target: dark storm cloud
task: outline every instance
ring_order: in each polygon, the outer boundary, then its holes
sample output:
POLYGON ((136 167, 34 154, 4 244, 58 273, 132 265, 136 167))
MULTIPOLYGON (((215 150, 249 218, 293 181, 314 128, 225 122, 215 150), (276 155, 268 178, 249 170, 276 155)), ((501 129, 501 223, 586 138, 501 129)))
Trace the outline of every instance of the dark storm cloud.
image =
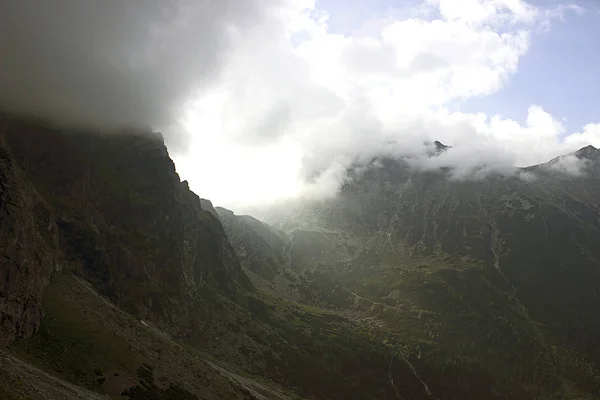
POLYGON ((182 105, 212 77, 218 74, 220 63, 230 44, 232 32, 243 30, 260 22, 268 0, 214 0, 210 1, 176 0, 8 0, 0 3, 0 108, 4 111, 16 112, 104 129, 119 128, 124 126, 168 130, 176 124, 182 105))

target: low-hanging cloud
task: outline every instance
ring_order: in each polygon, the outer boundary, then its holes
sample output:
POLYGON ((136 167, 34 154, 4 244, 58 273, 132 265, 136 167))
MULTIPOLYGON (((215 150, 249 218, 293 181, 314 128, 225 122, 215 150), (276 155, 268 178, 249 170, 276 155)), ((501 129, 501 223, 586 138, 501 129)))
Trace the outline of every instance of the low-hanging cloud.
POLYGON ((98 129, 141 128, 174 132, 186 103, 218 75, 223 58, 232 45, 236 32, 242 32, 253 24, 260 24, 270 0, 168 0, 106 0, 98 1, 64 0, 43 1, 33 0, 0 2, 0 110, 52 119, 58 122, 79 124, 98 129))
POLYGON ((376 156, 409 156, 416 168, 452 168, 454 178, 481 177, 489 173, 515 174, 516 168, 536 164, 600 141, 600 125, 590 124, 578 133, 568 133, 561 121, 538 105, 531 105, 523 122, 492 115, 460 111, 456 106, 466 99, 486 96, 501 90, 518 70, 519 62, 532 45, 532 40, 553 27, 554 22, 585 12, 581 8, 567 5, 546 8, 521 0, 471 0, 467 2, 448 0, 424 0, 414 8, 396 9, 384 18, 363 21, 364 25, 348 32, 333 32, 329 25, 327 11, 318 9, 319 3, 311 0, 282 2, 282 7, 235 44, 232 55, 211 88, 200 96, 189 114, 188 127, 195 133, 191 152, 202 157, 182 157, 176 160, 179 169, 197 191, 221 204, 238 209, 247 204, 264 203, 283 198, 332 196, 347 178, 345 170, 352 165, 367 164, 376 156), (428 158, 425 143, 435 140, 452 145, 452 149, 438 157, 428 158), (219 165, 218 172, 199 176, 195 171, 210 169, 210 165, 219 165))
POLYGON ((185 131, 187 154, 176 154, 177 169, 197 193, 229 208, 293 197, 324 197, 335 193, 345 179, 348 166, 369 162, 374 156, 410 156, 416 168, 450 167, 457 178, 505 171, 542 162, 592 143, 600 147, 600 124, 589 124, 577 133, 569 133, 559 119, 535 104, 529 108, 525 122, 455 109, 462 100, 490 95, 502 89, 518 70, 519 62, 529 49, 535 34, 552 28, 552 22, 583 12, 581 8, 565 5, 545 9, 522 0, 423 0, 415 8, 397 9, 384 18, 363 21, 363 26, 347 32, 332 32, 326 10, 319 10, 316 0, 107 0, 101 1, 59 0, 51 1, 23 0, 0 2, 0 109, 14 111, 102 128, 145 127, 167 133, 168 146, 183 145, 172 132, 185 131), (438 140, 453 147, 434 159, 426 156, 431 149, 423 144, 438 140))
POLYGON ((573 154, 566 154, 558 157, 548 162, 545 167, 550 169, 574 176, 580 176, 584 174, 586 168, 589 163, 589 161, 584 158, 580 158, 573 154))

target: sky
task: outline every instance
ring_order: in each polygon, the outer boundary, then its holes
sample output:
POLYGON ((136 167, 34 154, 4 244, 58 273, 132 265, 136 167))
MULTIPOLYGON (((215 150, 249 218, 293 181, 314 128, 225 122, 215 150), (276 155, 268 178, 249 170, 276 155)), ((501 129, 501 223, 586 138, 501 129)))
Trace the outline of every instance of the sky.
POLYGON ((174 0, 169 3, 157 0, 108 0, 101 2, 20 0, 0 3, 0 108, 104 130, 137 127, 162 131, 179 173, 200 196, 236 210, 289 198, 330 196, 339 188, 349 164, 369 160, 375 155, 414 156, 422 167, 450 166, 466 178, 484 164, 488 170, 503 170, 540 163, 590 144, 600 148, 600 74, 600 4, 590 0, 568 2, 532 0, 174 0), (437 139, 454 147, 434 162, 428 159, 426 142, 437 139))

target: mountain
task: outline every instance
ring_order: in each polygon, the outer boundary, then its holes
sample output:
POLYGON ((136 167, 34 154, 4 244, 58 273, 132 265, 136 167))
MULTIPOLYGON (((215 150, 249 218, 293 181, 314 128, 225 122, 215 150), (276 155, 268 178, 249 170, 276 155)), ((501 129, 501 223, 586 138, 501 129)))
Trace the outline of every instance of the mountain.
POLYGON ((95 392, 119 396, 124 392, 131 398, 197 398, 198 392, 205 398, 249 398, 246 392, 254 390, 250 384, 233 383, 217 369, 174 342, 170 337, 191 340, 199 338, 219 306, 240 293, 252 293, 254 289, 245 275, 218 219, 200 207, 200 199, 179 179, 160 136, 136 133, 106 135, 59 130, 44 123, 5 118, 0 133, 0 170, 1 262, 0 303, 2 345, 9 345, 2 350, 0 398, 96 398, 95 392), (205 389, 207 379, 214 383, 212 388, 205 389))
POLYGON ((0 266, 3 273, 0 282, 0 314, 2 315, 0 337, 0 343, 4 344, 17 338, 30 336, 38 329, 42 315, 41 298, 44 289, 55 270, 60 270, 63 260, 58 249, 58 231, 55 215, 37 192, 24 178, 2 136, 0 137, 0 266))
MULTIPOLYGON (((585 398, 599 393, 600 341, 600 320, 596 311, 600 306, 600 202, 600 151, 589 146, 571 154, 507 175, 494 174, 480 179, 458 180, 448 170, 418 171, 403 159, 379 159, 365 170, 349 171, 350 179, 335 198, 311 203, 289 204, 263 214, 264 220, 294 236, 297 232, 304 238, 310 231, 315 240, 326 232, 333 240, 318 242, 329 247, 319 251, 335 258, 306 267, 303 274, 313 287, 321 287, 314 294, 318 306, 363 318, 375 318, 387 341, 402 347, 407 358, 419 358, 435 370, 446 370, 444 379, 475 379, 473 374, 479 374, 481 385, 490 385, 487 395, 476 398, 494 398, 492 394, 509 398, 585 398)), ((445 389, 437 389, 436 374, 418 373, 437 394, 445 389)))
MULTIPOLYGON (((244 270, 251 264, 241 262, 212 205, 191 192, 186 182, 181 182, 160 135, 143 132, 104 133, 55 127, 45 122, 5 116, 0 132, 1 221, 0 259, 1 265, 0 300, 2 344, 0 348, 0 398, 39 398, 222 399, 333 399, 396 398, 389 374, 412 375, 409 365, 390 362, 395 356, 388 346, 349 318, 330 311, 295 302, 252 284, 244 270)), ((243 222, 253 227, 264 226, 267 233, 257 241, 276 248, 286 235, 250 218, 243 222)), ((268 257, 255 259, 253 266, 266 277, 270 269, 279 268, 281 257, 273 252, 271 266, 268 257)), ((403 389, 407 395, 421 396, 424 389, 418 381, 412 379, 403 389)))
POLYGON ((83 277, 98 287, 101 293, 115 300, 118 305, 143 318, 156 321, 158 326, 186 336, 200 322, 194 308, 189 308, 187 297, 206 283, 229 297, 239 290, 251 288, 218 220, 201 208, 200 199, 181 183, 160 136, 134 134, 110 135, 67 133, 47 130, 34 124, 7 123, 4 136, 16 164, 21 166, 21 173, 42 197, 53 206, 56 214, 55 222, 59 229, 58 239, 67 263, 83 277))
MULTIPOLYGON (((289 203, 263 211, 258 218, 237 215, 196 196, 178 176, 160 134, 133 131, 109 133, 60 128, 41 121, 4 116, 0 130, 0 398, 254 399, 596 399, 600 393, 599 264, 600 151, 591 147, 513 173, 460 180, 448 169, 418 171, 405 159, 379 158, 369 165, 348 169, 349 178, 336 197, 313 202, 289 203)), ((452 148, 435 141, 432 158, 452 148)))
POLYGON ((232 211, 218 207, 216 211, 228 234, 228 237, 241 261, 243 266, 247 273, 259 276, 267 280, 273 279, 278 273, 283 272, 287 262, 287 258, 285 246, 289 240, 287 235, 283 232, 273 228, 262 222, 250 216, 236 216, 232 211))

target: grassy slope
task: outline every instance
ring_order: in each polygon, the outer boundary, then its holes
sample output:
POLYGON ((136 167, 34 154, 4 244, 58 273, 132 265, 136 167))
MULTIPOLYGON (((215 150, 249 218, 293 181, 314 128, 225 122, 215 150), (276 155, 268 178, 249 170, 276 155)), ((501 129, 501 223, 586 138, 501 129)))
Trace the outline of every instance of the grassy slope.
POLYGON ((130 398, 139 398, 143 395, 159 399, 248 399, 261 398, 261 393, 269 393, 272 399, 279 390, 253 380, 244 381, 245 389, 234 373, 218 372, 222 368, 193 348, 176 343, 157 331, 116 308, 99 296, 84 283, 73 276, 58 275, 46 291, 43 299, 46 312, 40 331, 30 339, 13 343, 9 351, 19 358, 53 375, 90 390, 101 393, 106 392, 116 396, 128 387, 137 386, 130 394, 130 398))
POLYGON ((0 350, 0 398, 8 400, 21 400, 32 399, 36 400, 49 399, 108 400, 109 397, 101 395, 77 386, 55 377, 0 350))
MULTIPOLYGON (((536 323, 529 318, 515 298, 510 296, 510 287, 493 272, 467 260, 461 265, 433 257, 389 266, 358 271, 345 275, 321 273, 306 274, 305 285, 319 299, 313 307, 298 305, 264 293, 245 300, 251 317, 237 321, 241 337, 247 336, 263 346, 253 353, 257 359, 269 359, 273 355, 280 360, 270 360, 265 367, 245 366, 289 386, 303 389, 305 394, 331 398, 397 398, 389 381, 390 374, 394 376, 402 396, 414 399, 429 398, 419 378, 427 384, 432 393, 443 399, 592 399, 598 385, 595 371, 572 351, 545 342, 536 323), (281 361, 288 365, 287 370, 281 370, 281 361)), ((242 355, 248 351, 243 345, 234 351, 242 355)), ((226 315, 237 315, 232 310, 226 315)))
MULTIPOLYGON (((340 331, 351 347, 361 342, 373 349, 377 349, 376 344, 386 343, 388 355, 393 354, 402 366, 404 356, 416 369, 419 375, 440 398, 515 399, 588 399, 600 390, 599 373, 574 350, 549 339, 544 325, 532 318, 519 299, 515 288, 502 273, 495 268, 469 257, 447 257, 440 249, 426 257, 417 251, 409 258, 382 245, 344 258, 342 262, 314 264, 322 258, 312 259, 323 239, 321 234, 305 234, 301 242, 294 236, 294 247, 303 258, 305 272, 294 263, 290 270, 281 264, 279 274, 293 273, 292 279, 287 280, 250 274, 257 287, 265 286, 274 298, 302 299, 306 304, 346 317, 324 329, 316 328, 320 323, 313 307, 309 318, 297 318, 298 312, 276 311, 281 307, 263 306, 264 311, 256 315, 264 320, 264 326, 275 326, 279 335, 299 343, 306 349, 316 348, 324 357, 313 365, 327 371, 328 366, 337 372, 349 358, 335 348, 340 331), (320 347, 328 334, 331 339, 329 347, 320 347), (354 338, 347 331, 360 332, 354 338)), ((237 245, 247 257, 249 248, 258 259, 282 252, 278 247, 257 245, 250 232, 237 245)), ((407 386, 413 383, 412 371, 402 371, 398 377, 401 395, 411 398, 428 398, 417 390, 413 394, 407 386)), ((362 374, 381 377, 385 374, 381 362, 362 374)), ((256 335, 273 349, 278 347, 267 333, 256 335)), ((317 388, 323 393, 318 380, 307 380, 301 386, 317 388)), ((368 357, 369 350, 356 346, 357 358, 368 357)), ((261 301, 271 305, 278 302, 263 295, 261 301)), ((225 224, 234 235, 239 233, 239 227, 225 224)), ((374 350, 381 361, 382 351, 374 350)), ((301 364, 295 371, 305 371, 301 364)), ((335 373, 329 373, 328 377, 335 379, 335 373)))
POLYGON ((424 361, 422 376, 447 395, 457 388, 445 385, 454 380, 461 381, 462 389, 482 390, 478 398, 494 398, 493 393, 511 398, 564 399, 591 399, 599 389, 599 374, 573 351, 547 342, 538 323, 532 320, 512 292, 512 288, 494 271, 467 260, 457 263, 434 257, 386 264, 345 274, 335 274, 329 278, 335 290, 321 290, 327 294, 320 303, 333 306, 359 318, 369 316, 368 323, 374 333, 386 341, 400 346, 408 359, 424 361), (482 378, 474 379, 479 370, 482 378))
MULTIPOLYGON (((43 301, 46 312, 40 331, 30 339, 13 343, 9 350, 12 355, 46 372, 92 392, 107 393, 117 396, 128 387, 137 387, 128 393, 130 398, 185 399, 230 399, 277 398, 294 400, 299 397, 282 390, 277 381, 310 397, 337 399, 392 399, 396 396, 389 382, 390 374, 403 382, 402 392, 411 398, 428 398, 422 386, 414 377, 408 366, 400 362, 390 365, 391 357, 399 357, 392 349, 350 321, 333 313, 291 303, 263 293, 240 298, 238 303, 221 304, 222 309, 213 316, 213 321, 205 332, 205 343, 184 344, 174 342, 158 331, 117 309, 97 294, 85 283, 70 275, 60 274, 47 289, 43 301), (206 350, 215 355, 229 360, 245 370, 264 376, 268 381, 233 369, 200 351, 197 347, 206 347, 212 335, 212 342, 206 350), (228 354, 226 347, 235 349, 228 354)), ((42 382, 28 382, 38 388, 42 382)))
MULTIPOLYGON (((116 308, 95 293, 86 283, 66 274, 58 275, 46 291, 44 298, 46 314, 40 330, 32 339, 15 342, 8 351, 13 355, 51 374, 92 392, 118 394, 127 387, 137 386, 128 396, 134 399, 150 395, 160 399, 205 399, 300 398, 281 389, 277 382, 308 397, 358 399, 397 399, 390 381, 391 376, 404 398, 430 399, 419 377, 439 399, 460 399, 472 395, 479 399, 532 399, 534 391, 540 399, 592 399, 584 394, 594 388, 584 386, 596 372, 567 349, 555 347, 549 351, 531 340, 533 325, 511 299, 500 301, 483 270, 476 267, 452 268, 426 260, 421 263, 406 264, 401 268, 381 268, 337 278, 341 286, 327 286, 327 279, 320 278, 324 303, 341 305, 335 312, 292 303, 262 292, 237 298, 237 302, 220 302, 206 330, 195 343, 178 343, 116 308), (226 360, 253 375, 231 369, 206 353, 226 360), (482 288, 477 292, 462 290, 464 285, 482 288), (558 358, 556 370, 545 357, 558 358), (514 317, 495 320, 489 313, 514 317), (459 292, 482 297, 466 299, 459 292), (492 350, 492 354, 485 355, 482 349, 492 350), (545 367, 529 369, 532 364, 545 367), (406 361, 416 369, 417 377, 406 361)), ((0 385, 1 398, 34 398, 12 389, 22 377, 4 364, 0 369, 2 376, 10 372, 13 378, 0 385)), ((41 378, 28 376, 26 383, 35 386, 42 387, 41 378)))
MULTIPOLYGON (((129 398, 184 399, 297 399, 301 398, 273 382, 278 382, 314 398, 346 399, 395 398, 388 376, 389 371, 400 376, 409 374, 408 368, 400 364, 389 368, 390 353, 388 347, 370 337, 347 320, 335 314, 291 303, 263 293, 238 298, 238 303, 203 299, 205 307, 215 308, 210 326, 198 342, 188 344, 175 342, 160 332, 116 308, 99 295, 86 283, 71 275, 59 274, 47 289, 43 301, 46 313, 39 332, 31 338, 13 343, 8 350, 11 355, 54 376, 65 380, 89 391, 117 396, 130 386, 129 398), (216 360, 228 360, 243 369, 265 377, 260 379, 216 360), (203 346, 213 357, 200 350, 203 346)), ((421 385, 414 380, 406 383, 405 392, 414 394, 413 398, 425 398, 421 385)), ((41 382, 29 382, 39 388, 41 382)))

